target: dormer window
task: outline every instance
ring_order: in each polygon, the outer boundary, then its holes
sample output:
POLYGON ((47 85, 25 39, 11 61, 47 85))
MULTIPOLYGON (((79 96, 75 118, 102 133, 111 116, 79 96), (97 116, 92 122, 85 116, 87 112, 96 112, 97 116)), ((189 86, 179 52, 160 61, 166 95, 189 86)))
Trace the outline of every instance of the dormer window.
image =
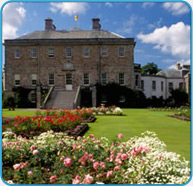
POLYGON ((49 48, 48 51, 48 56, 50 57, 54 57, 55 56, 55 52, 54 48, 49 48))
POLYGON ((15 49, 14 54, 14 58, 18 59, 19 57, 20 59, 21 55, 20 49, 15 49))

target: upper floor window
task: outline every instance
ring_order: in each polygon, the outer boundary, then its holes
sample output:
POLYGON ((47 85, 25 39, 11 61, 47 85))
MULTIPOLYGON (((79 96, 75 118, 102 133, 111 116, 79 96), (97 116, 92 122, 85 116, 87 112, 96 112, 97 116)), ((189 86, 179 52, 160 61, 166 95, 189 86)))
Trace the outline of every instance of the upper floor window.
POLYGON ((31 77, 32 83, 31 81, 33 87, 34 86, 37 84, 37 74, 32 74, 31 77))
POLYGON ((71 47, 67 47, 66 50, 66 56, 67 58, 71 58, 72 56, 72 51, 71 47))
POLYGON ((169 82, 169 91, 170 93, 173 89, 173 83, 171 82, 169 82))
POLYGON ((161 91, 163 91, 163 81, 161 81, 161 91))
POLYGON ((144 90, 144 80, 141 80, 141 89, 144 90))
POLYGON ((102 73, 101 76, 101 83, 102 85, 106 85, 107 83, 107 74, 106 73, 102 73))
POLYGON ((125 57, 125 48, 123 47, 119 47, 118 50, 118 56, 121 57, 125 57))
POLYGON ((135 78, 135 86, 138 87, 139 85, 139 75, 136 75, 135 78))
POLYGON ((152 81, 152 90, 155 91, 156 91, 156 81, 152 81))
POLYGON ((48 51, 48 56, 50 57, 54 57, 55 56, 55 52, 54 48, 49 48, 48 51))
POLYGON ((21 57, 21 53, 20 49, 15 49, 14 54, 14 58, 20 58, 21 57))
POLYGON ((34 91, 33 90, 30 94, 30 99, 32 103, 36 103, 36 92, 34 91))
POLYGON ((84 85, 89 85, 89 74, 88 73, 84 73, 84 85))
POLYGON ((19 86, 20 84, 20 75, 19 74, 15 74, 14 78, 15 84, 15 86, 19 86))
POLYGON ((31 57, 33 58, 37 58, 37 49, 36 48, 32 48, 31 51, 31 57))
POLYGON ((90 49, 88 48, 83 48, 83 56, 86 57, 90 57, 90 49))
POLYGON ((119 73, 119 84, 121 85, 125 85, 125 82, 124 73, 119 73))
POLYGON ((54 85, 54 74, 49 74, 49 83, 48 81, 49 85, 54 85))
POLYGON ((107 48, 106 47, 102 47, 101 50, 101 55, 102 57, 106 57, 107 55, 107 48))
POLYGON ((66 85, 72 85, 72 75, 73 74, 70 73, 66 74, 66 85))

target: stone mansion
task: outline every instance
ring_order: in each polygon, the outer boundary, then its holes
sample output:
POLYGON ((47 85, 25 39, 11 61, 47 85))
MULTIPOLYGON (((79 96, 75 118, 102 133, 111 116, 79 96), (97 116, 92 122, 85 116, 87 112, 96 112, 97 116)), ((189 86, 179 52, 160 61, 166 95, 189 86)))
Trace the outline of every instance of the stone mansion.
MULTIPOLYGON (((4 87, 6 96, 13 95, 13 87, 22 87, 30 89, 29 98, 32 102, 36 103, 37 108, 52 108, 52 107, 73 109, 78 106, 96 106, 96 89, 95 85, 98 83, 104 85, 114 82, 132 89, 141 90, 146 94, 145 85, 145 79, 141 75, 140 65, 134 63, 134 50, 136 42, 133 38, 125 38, 112 32, 101 29, 100 20, 97 18, 92 19, 92 30, 82 30, 75 28, 69 31, 65 30, 57 30, 51 18, 45 19, 45 31, 36 31, 14 39, 5 40, 4 44, 5 48, 5 64, 4 87), (42 89, 47 91, 46 97, 42 100, 42 89)), ((178 86, 185 86, 185 79, 182 77, 180 82, 178 82, 178 86)), ((164 78, 164 89, 167 83, 164 78)), ((146 80, 151 84, 151 80, 146 80)))

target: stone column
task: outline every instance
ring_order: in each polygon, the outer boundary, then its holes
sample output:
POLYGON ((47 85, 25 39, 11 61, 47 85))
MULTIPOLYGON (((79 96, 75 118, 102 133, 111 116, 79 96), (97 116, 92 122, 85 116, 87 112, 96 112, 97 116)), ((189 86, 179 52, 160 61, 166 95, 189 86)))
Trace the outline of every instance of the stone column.
POLYGON ((36 106, 39 110, 41 107, 41 87, 39 86, 37 86, 36 93, 37 98, 36 99, 36 106))

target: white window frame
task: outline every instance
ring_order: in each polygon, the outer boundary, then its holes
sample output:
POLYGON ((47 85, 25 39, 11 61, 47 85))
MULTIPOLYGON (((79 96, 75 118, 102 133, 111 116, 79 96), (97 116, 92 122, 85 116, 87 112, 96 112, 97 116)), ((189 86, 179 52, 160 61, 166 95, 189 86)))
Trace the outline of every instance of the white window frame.
POLYGON ((32 48, 31 51, 31 58, 37 58, 37 48, 32 48), (34 54, 35 54, 35 55, 34 56, 34 54))
POLYGON ((123 73, 119 73, 119 76, 118 81, 119 85, 124 86, 125 84, 125 74, 123 73), (123 75, 123 77, 119 77, 122 75, 123 75), (120 82, 123 81, 123 83, 120 82))
POLYGON ((72 58, 72 48, 70 47, 66 47, 65 52, 66 58, 72 58), (71 51, 68 51, 69 50, 71 51), (70 54, 70 55, 69 56, 69 54, 70 54))
POLYGON ((125 47, 124 46, 120 46, 119 48, 118 46, 118 57, 121 58, 125 57, 125 47), (120 49, 123 49, 123 55, 120 55, 120 51, 121 53, 120 49))
POLYGON ((48 57, 51 58, 55 57, 55 49, 53 48, 48 48, 48 57))
POLYGON ((54 73, 50 73, 48 76, 48 83, 51 87, 52 86, 55 84, 55 77, 54 73), (50 78, 50 76, 53 76, 53 78, 50 78), (53 81, 53 83, 50 83, 50 81, 53 81))
POLYGON ((90 48, 86 47, 84 47, 83 50, 83 57, 85 58, 89 58, 90 56, 90 48), (87 50, 87 51, 86 52, 86 50, 87 50), (85 56, 85 54, 86 54, 86 55, 85 56))
POLYGON ((101 50, 101 57, 107 57, 108 55, 108 51, 107 47, 102 47, 101 50), (105 48, 105 52, 104 50, 105 48), (105 53, 105 54, 104 55, 104 53, 105 53))
POLYGON ((37 74, 32 74, 31 77, 31 84, 32 86, 36 86, 37 84, 37 74), (34 84, 34 82, 35 82, 35 83, 34 84))
POLYGON ((21 56, 21 50, 18 48, 14 50, 14 57, 15 59, 19 59, 21 56))
POLYGON ((90 74, 88 73, 84 73, 83 76, 83 84, 86 86, 90 85, 90 74), (87 75, 89 76, 85 78, 85 75, 87 75), (88 81, 88 83, 85 83, 85 81, 88 81))
POLYGON ((101 72, 101 85, 107 85, 108 84, 107 77, 107 73, 103 72, 102 74, 101 72), (105 83, 102 82, 104 82, 103 79, 104 81, 103 77, 104 79, 103 75, 105 75, 105 83))
POLYGON ((20 86, 21 84, 21 79, 20 74, 15 74, 14 77, 14 85, 16 86, 20 86))

